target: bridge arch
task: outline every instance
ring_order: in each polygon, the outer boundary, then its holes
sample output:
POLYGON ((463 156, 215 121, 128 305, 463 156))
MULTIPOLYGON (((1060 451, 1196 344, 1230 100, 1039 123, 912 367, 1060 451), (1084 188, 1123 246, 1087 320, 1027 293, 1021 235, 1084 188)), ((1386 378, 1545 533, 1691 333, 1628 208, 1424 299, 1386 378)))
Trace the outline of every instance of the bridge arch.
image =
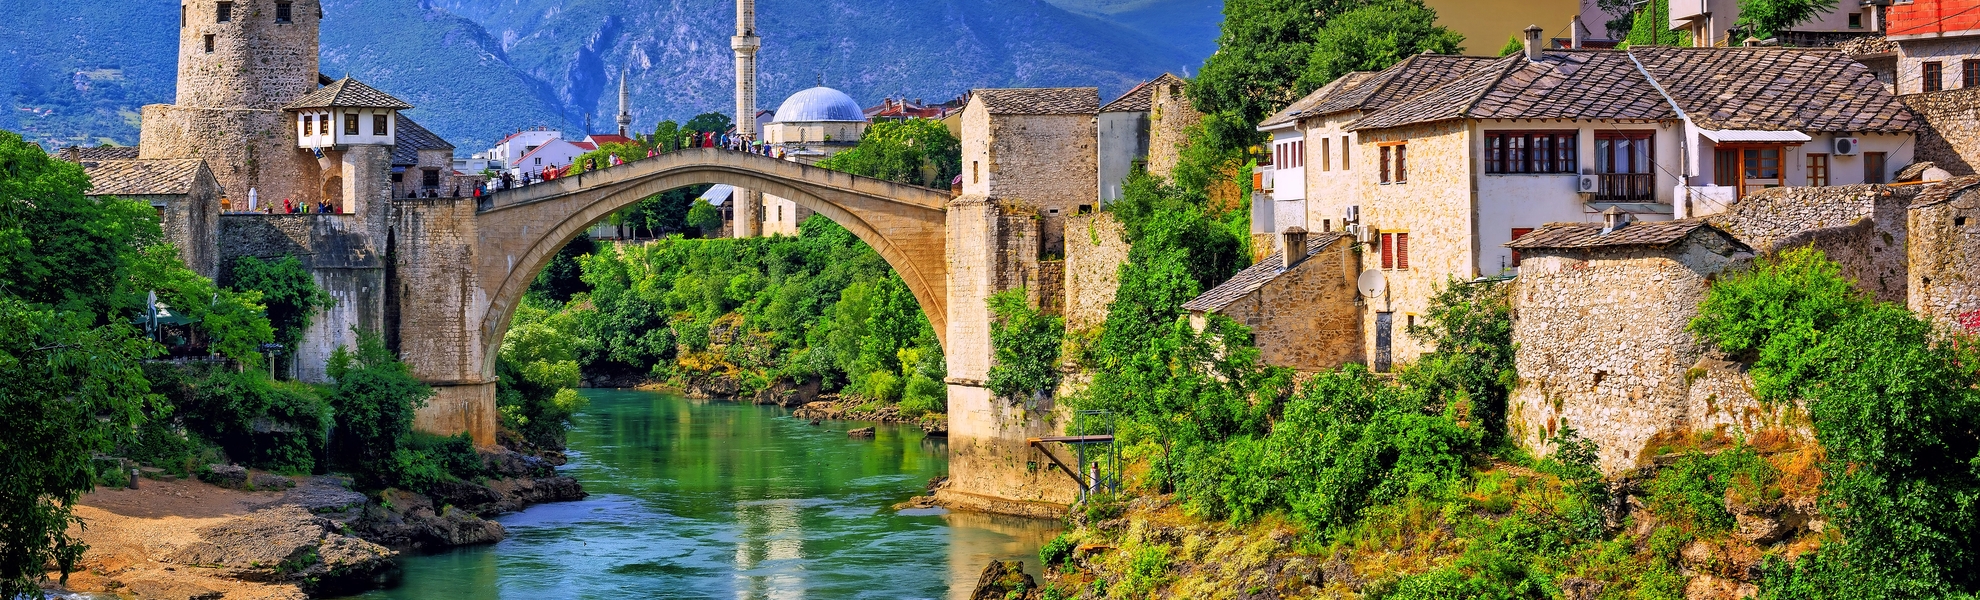
POLYGON ((902 277, 946 347, 947 296, 946 217, 948 193, 842 173, 758 155, 711 149, 689 149, 586 174, 492 194, 475 214, 475 273, 487 308, 478 322, 480 380, 493 383, 499 346, 524 293, 536 277, 565 245, 611 214, 652 195, 695 184, 724 184, 786 198, 840 224, 875 250, 902 277))

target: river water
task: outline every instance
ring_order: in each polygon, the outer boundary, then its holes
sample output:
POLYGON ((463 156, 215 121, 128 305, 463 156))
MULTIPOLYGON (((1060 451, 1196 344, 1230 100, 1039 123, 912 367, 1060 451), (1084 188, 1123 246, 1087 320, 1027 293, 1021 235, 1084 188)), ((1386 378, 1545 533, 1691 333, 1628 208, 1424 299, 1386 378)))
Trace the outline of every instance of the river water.
POLYGON ((541 598, 908 599, 966 598, 982 568, 992 559, 1019 559, 1035 570, 1037 549, 1059 531, 1058 522, 927 510, 895 512, 889 506, 923 492, 929 478, 947 474, 946 443, 913 427, 879 425, 873 440, 850 440, 845 431, 866 423, 828 422, 816 428, 778 408, 696 400, 649 392, 586 390, 591 403, 568 436, 571 460, 561 471, 578 478, 591 495, 584 501, 541 505, 499 518, 510 536, 497 544, 401 558, 405 573, 401 585, 357 597, 369 600, 477 600, 541 598))

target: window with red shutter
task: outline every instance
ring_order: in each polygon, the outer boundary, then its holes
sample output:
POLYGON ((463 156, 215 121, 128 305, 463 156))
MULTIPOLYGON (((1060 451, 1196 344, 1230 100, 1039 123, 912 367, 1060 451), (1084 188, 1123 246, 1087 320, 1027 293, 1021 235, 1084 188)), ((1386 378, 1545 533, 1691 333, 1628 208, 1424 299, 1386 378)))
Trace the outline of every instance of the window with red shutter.
POLYGON ((1391 183, 1390 172, 1391 157, 1392 147, 1383 145, 1380 149, 1380 183, 1386 184, 1391 183))
POLYGON ((1394 248, 1395 250, 1394 234, 1383 234, 1379 237, 1381 246, 1381 268, 1387 270, 1394 269, 1395 261, 1394 248))
POLYGON ((1396 258, 1396 269, 1401 270, 1405 270, 1409 269, 1409 254, 1408 249, 1409 233, 1399 233, 1395 235, 1396 248, 1395 252, 1396 258))
MULTIPOLYGON (((1513 228, 1511 231, 1511 240, 1517 240, 1535 230, 1532 228, 1513 228)), ((1520 266, 1521 262, 1521 256, 1518 250, 1512 250, 1511 261, 1511 266, 1516 268, 1520 266)))

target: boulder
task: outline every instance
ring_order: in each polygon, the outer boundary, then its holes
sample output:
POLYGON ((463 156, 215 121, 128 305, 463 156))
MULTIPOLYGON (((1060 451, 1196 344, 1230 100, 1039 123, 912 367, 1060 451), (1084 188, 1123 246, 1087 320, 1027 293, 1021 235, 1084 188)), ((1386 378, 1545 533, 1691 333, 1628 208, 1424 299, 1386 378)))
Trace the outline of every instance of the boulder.
POLYGON ((200 539, 163 556, 163 562, 214 569, 214 574, 243 581, 300 584, 307 589, 328 588, 346 589, 369 587, 395 570, 395 552, 369 542, 334 532, 333 523, 292 504, 266 509, 195 531, 200 539))
POLYGON ((293 489, 297 484, 291 478, 269 473, 258 473, 251 476, 252 489, 263 491, 293 489))
POLYGON ((332 477, 312 477, 299 486, 284 495, 280 503, 298 506, 306 511, 317 514, 343 513, 362 508, 368 500, 366 495, 350 490, 348 479, 332 477))
POLYGON ((198 474, 199 479, 208 483, 221 487, 233 489, 245 489, 249 480, 249 473, 246 468, 234 465, 214 464, 208 466, 198 474))
POLYGON ((437 548, 498 542, 506 536, 501 524, 486 520, 468 510, 448 507, 436 508, 430 499, 416 493, 400 490, 388 490, 380 493, 380 503, 367 505, 360 516, 350 523, 351 528, 364 539, 392 548, 401 549, 437 548))
POLYGON ((543 458, 504 449, 499 450, 481 450, 480 457, 486 470, 494 477, 504 478, 523 477, 548 477, 556 475, 554 466, 543 458))
POLYGON ((1025 594, 1037 589, 1037 584, 1031 576, 1023 572, 1023 561, 992 561, 981 574, 969 600, 1005 600, 1012 597, 1012 593, 1025 594))
POLYGON ((534 504, 580 500, 589 496, 575 478, 564 476, 524 478, 492 480, 487 483, 487 488, 499 495, 499 499, 492 503, 475 507, 478 512, 485 516, 507 512, 517 511, 534 504))
POLYGON ((861 439, 871 438, 875 437, 876 431, 875 427, 866 427, 850 430, 848 433, 849 437, 861 439))

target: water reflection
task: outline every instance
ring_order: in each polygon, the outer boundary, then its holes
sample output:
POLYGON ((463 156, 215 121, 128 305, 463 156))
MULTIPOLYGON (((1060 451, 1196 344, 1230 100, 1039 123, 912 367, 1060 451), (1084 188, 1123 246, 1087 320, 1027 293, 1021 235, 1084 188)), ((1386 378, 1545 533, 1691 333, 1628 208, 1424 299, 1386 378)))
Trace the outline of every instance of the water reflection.
POLYGON ((583 480, 593 495, 585 501, 541 506, 502 519, 511 536, 501 544, 406 559, 403 585, 363 596, 372 599, 620 598, 639 597, 768 600, 815 598, 964 598, 989 559, 1022 559, 1035 568, 1035 551, 1058 530, 1056 522, 939 511, 894 512, 888 507, 920 492, 929 478, 946 474, 946 446, 913 428, 880 426, 873 440, 850 440, 845 431, 860 424, 830 423, 815 428, 774 408, 694 401, 652 392, 590 391, 591 405, 572 434, 573 463, 565 469, 583 480))

